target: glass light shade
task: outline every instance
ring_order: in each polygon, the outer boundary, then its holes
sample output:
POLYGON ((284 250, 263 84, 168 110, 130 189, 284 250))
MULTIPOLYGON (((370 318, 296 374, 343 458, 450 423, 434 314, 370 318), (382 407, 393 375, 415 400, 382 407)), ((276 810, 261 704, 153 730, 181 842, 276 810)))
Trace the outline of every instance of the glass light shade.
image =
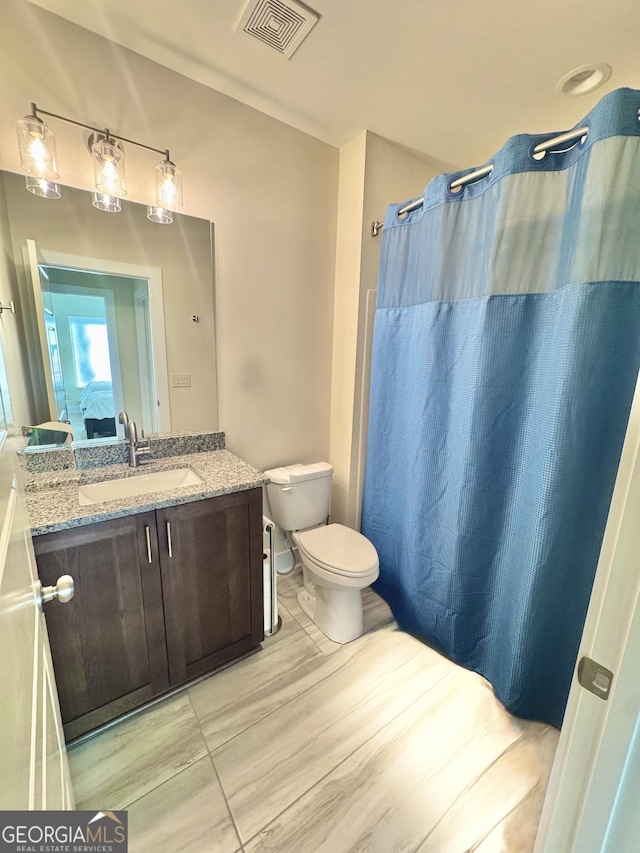
POLYGON ((97 191, 104 195, 122 197, 127 195, 124 161, 124 153, 114 140, 101 138, 92 143, 91 147, 94 163, 95 185, 97 191))
POLYGON ((18 140, 21 168, 29 175, 48 180, 53 180, 59 177, 54 133, 39 119, 33 116, 27 116, 17 122, 18 140))
POLYGON ((61 195, 60 189, 58 184, 47 180, 43 178, 28 175, 25 177, 26 189, 34 195, 45 198, 59 199, 61 195))
POLYGON ((121 212, 121 202, 119 198, 112 196, 96 192, 92 192, 92 202, 93 206, 100 210, 108 212, 121 212))
POLYGON ((170 211, 180 212, 183 208, 183 197, 182 174, 170 160, 166 159, 156 166, 156 205, 170 211))
POLYGON ((163 224, 171 224, 173 220, 173 215, 171 211, 158 206, 147 206, 147 218, 151 221, 163 224))

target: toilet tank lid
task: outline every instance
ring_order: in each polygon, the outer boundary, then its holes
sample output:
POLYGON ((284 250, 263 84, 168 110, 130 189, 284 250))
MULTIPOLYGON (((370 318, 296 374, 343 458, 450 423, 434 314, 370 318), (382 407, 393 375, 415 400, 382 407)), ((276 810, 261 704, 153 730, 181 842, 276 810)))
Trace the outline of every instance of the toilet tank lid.
POLYGON ((304 465, 300 463, 268 470, 263 473, 269 478, 272 483, 279 484, 287 484, 324 477, 331 476, 334 467, 329 463, 325 462, 319 462, 312 464, 304 465))

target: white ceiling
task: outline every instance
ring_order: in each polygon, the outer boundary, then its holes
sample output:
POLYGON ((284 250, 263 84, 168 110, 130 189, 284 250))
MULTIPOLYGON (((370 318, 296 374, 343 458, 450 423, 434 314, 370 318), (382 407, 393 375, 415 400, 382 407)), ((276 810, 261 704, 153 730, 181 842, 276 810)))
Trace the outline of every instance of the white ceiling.
POLYGON ((334 0, 307 0, 322 18, 290 60, 250 36, 233 31, 246 0, 145 0, 30 0, 37 5, 338 147, 366 128, 410 148, 461 168, 484 163, 513 133, 557 131, 573 126, 607 91, 622 86, 640 87, 640 4, 635 0, 544 0, 527 4, 513 0, 334 0), (611 64, 614 74, 606 85, 590 95, 568 97, 555 93, 556 80, 579 65, 603 62, 611 64))

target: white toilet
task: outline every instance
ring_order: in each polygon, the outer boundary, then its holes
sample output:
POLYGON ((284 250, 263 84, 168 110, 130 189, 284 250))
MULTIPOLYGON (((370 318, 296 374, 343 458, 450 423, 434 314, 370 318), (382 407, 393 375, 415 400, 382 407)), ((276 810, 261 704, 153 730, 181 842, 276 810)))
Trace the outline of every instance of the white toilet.
POLYGON ((362 590, 376 580, 379 574, 379 564, 377 552, 371 542, 358 532, 339 524, 327 524, 330 502, 333 467, 328 463, 322 462, 308 465, 297 464, 265 471, 270 480, 267 488, 273 521, 290 535, 298 549, 303 566, 304 587, 298 594, 298 601, 303 610, 326 636, 339 643, 346 643, 360 636, 363 629, 362 590))

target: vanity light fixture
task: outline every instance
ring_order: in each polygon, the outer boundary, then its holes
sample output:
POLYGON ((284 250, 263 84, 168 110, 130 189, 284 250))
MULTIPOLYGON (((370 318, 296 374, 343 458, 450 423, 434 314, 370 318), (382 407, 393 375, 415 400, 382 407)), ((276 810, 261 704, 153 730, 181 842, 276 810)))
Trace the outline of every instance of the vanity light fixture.
POLYGON ((28 175, 25 177, 26 189, 33 194, 40 197, 57 199, 61 197, 60 186, 56 183, 36 176, 28 175))
POLYGON ((98 193, 108 196, 119 198, 127 195, 125 169, 125 159, 122 147, 107 129, 104 134, 93 134, 89 137, 88 145, 92 155, 94 166, 95 186, 98 193))
POLYGON ((59 177, 54 134, 40 116, 47 116, 92 131, 87 143, 94 163, 95 191, 92 195, 92 203, 96 208, 109 212, 118 212, 120 208, 120 198, 127 195, 124 143, 136 146, 163 155, 163 159, 156 167, 155 185, 156 191, 155 206, 148 206, 148 219, 167 225, 173 221, 173 213, 183 210, 182 174, 172 161, 169 150, 156 148, 112 133, 108 128, 102 129, 39 108, 32 102, 30 115, 26 116, 18 122, 18 136, 21 168, 27 173, 27 190, 39 196, 49 198, 60 198, 60 187, 52 181, 59 177))
POLYGON ((173 220, 173 216, 172 211, 159 206, 147 206, 147 218, 151 221, 162 224, 171 224, 173 220))
POLYGON ((166 151, 166 156, 164 160, 156 166, 156 206, 163 208, 168 211, 180 212, 183 208, 182 173, 176 167, 169 157, 169 151, 166 151))
POLYGON ((92 192, 92 205, 96 208, 108 212, 121 212, 121 203, 120 198, 106 194, 96 192, 92 192))
POLYGON ((32 114, 24 117, 17 124, 18 140, 21 168, 30 176, 50 181, 59 177, 56 152, 55 135, 45 123, 37 116, 35 104, 32 104, 32 114))

